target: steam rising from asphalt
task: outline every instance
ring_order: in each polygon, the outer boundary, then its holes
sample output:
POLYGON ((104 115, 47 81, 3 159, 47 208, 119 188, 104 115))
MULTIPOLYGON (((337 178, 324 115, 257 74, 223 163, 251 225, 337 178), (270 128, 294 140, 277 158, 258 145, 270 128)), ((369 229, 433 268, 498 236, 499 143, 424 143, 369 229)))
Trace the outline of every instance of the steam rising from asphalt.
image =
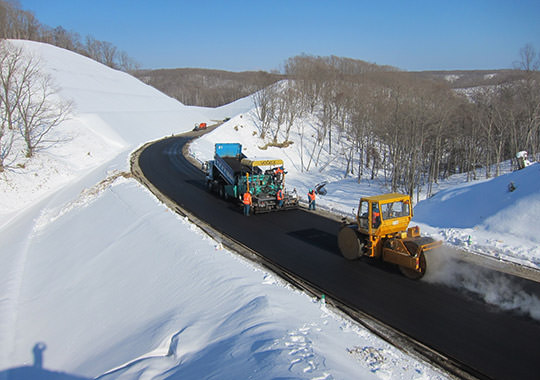
POLYGON ((458 259, 455 253, 443 247, 427 253, 426 258, 428 270, 423 280, 433 283, 441 283, 454 288, 468 291, 482 298, 486 303, 497 306, 504 310, 518 312, 528 315, 536 320, 540 320, 540 293, 534 292, 532 288, 526 289, 526 281, 500 272, 486 269, 458 259))

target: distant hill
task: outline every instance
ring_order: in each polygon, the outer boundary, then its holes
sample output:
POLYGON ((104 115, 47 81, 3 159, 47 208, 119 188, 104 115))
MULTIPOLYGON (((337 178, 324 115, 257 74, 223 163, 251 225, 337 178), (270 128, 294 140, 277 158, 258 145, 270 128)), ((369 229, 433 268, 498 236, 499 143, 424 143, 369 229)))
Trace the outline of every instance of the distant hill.
POLYGON ((139 70, 131 73, 145 83, 152 86, 186 105, 190 105, 210 107, 216 107, 230 103, 236 100, 249 95, 264 87, 283 79, 283 75, 259 71, 233 72, 219 70, 192 68, 179 68, 175 69, 139 70))
MULTIPOLYGON (((255 92, 286 77, 286 75, 261 71, 232 72, 220 70, 193 68, 178 68, 174 69, 138 70, 131 73, 145 83, 178 100, 186 105, 191 105, 209 107, 218 107, 232 102, 255 92)), ((507 70, 467 70, 433 71, 403 72, 409 75, 413 75, 425 79, 443 82, 455 89, 465 89, 475 87, 496 85, 521 79, 524 74, 518 71, 505 69, 507 70)), ((395 71, 389 71, 395 75, 395 71)))

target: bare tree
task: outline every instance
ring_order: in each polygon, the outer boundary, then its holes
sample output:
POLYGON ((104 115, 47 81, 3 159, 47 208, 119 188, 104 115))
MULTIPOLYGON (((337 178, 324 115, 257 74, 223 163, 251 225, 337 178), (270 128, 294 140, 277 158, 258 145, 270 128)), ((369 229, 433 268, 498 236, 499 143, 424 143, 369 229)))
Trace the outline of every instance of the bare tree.
POLYGON ((117 56, 118 54, 116 46, 115 46, 111 43, 106 41, 102 41, 100 45, 101 50, 101 54, 102 59, 101 63, 102 63, 112 68, 117 68, 117 56))
POLYGON ((269 131, 271 122, 272 122, 274 110, 274 93, 273 86, 268 86, 257 91, 253 96, 253 101, 255 106, 255 110, 257 118, 258 119, 256 124, 259 131, 259 138, 264 139, 269 131))
POLYGON ((282 96, 284 97, 287 105, 286 112, 286 124, 284 141, 288 142, 291 129, 296 119, 302 115, 303 111, 300 95, 292 82, 293 81, 288 81, 288 84, 282 96))
POLYGON ((4 171, 8 159, 12 152, 13 143, 15 139, 15 128, 17 105, 20 98, 20 89, 18 85, 18 79, 21 75, 21 67, 23 63, 23 52, 21 48, 15 48, 12 44, 2 40, 0 43, 0 141, 0 172, 4 171))
POLYGON ((519 61, 514 64, 517 69, 527 72, 538 70, 540 67, 540 57, 537 58, 536 52, 532 44, 527 44, 521 48, 519 53, 520 57, 520 61, 519 61))
POLYGON ((71 103, 59 100, 56 95, 57 91, 52 82, 51 77, 40 72, 38 63, 34 62, 30 59, 24 68, 27 69, 20 85, 22 86, 21 97, 17 106, 19 117, 18 123, 19 131, 24 140, 26 147, 26 157, 31 158, 39 149, 44 149, 58 142, 57 138, 51 138, 51 133, 55 127, 59 125, 68 118, 72 107, 71 103))
POLYGON ((126 52, 123 51, 119 53, 118 58, 118 65, 120 69, 121 70, 127 72, 131 72, 139 69, 140 64, 130 57, 129 56, 126 52))
POLYGON ((56 90, 53 85, 51 78, 41 72, 39 60, 31 55, 25 54, 21 48, 3 41, 0 45, 0 131, 0 171, 4 171, 6 159, 11 152, 15 138, 15 128, 21 134, 26 146, 26 157, 32 157, 37 150, 55 142, 47 138, 53 129, 66 119, 70 111, 71 105, 65 102, 59 101, 56 96, 56 90))
POLYGON ((99 62, 103 61, 101 54, 101 41, 95 39, 94 37, 90 36, 86 36, 85 43, 84 54, 93 59, 99 62))

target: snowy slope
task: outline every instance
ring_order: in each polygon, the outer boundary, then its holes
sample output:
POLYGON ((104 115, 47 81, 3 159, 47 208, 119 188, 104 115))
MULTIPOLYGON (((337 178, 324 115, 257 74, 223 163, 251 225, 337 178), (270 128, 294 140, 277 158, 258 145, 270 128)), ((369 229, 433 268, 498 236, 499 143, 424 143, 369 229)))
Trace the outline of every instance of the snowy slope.
POLYGON ((540 164, 536 163, 526 168, 488 180, 466 184, 441 191, 431 198, 419 203, 415 208, 415 221, 431 226, 449 242, 469 250, 477 250, 533 267, 540 267, 540 230, 538 226, 538 217, 540 213, 540 164), (514 191, 508 190, 511 183, 516 187, 514 191))
POLYGON ((316 379, 384 378, 420 379, 445 378, 427 365, 407 356, 355 325, 329 311, 326 306, 295 290, 223 248, 192 225, 168 210, 132 178, 122 176, 129 171, 129 154, 146 141, 189 130, 195 122, 219 120, 250 110, 251 102, 248 98, 216 110, 184 106, 124 73, 112 70, 76 54, 48 45, 24 41, 13 41, 40 57, 44 66, 59 86, 61 96, 74 102, 76 111, 57 133, 71 136, 69 140, 26 163, 25 174, 10 172, 0 179, 0 315, 0 379, 11 369, 31 365, 39 357, 31 351, 41 341, 46 347, 42 354, 45 369, 77 376, 129 379, 166 378, 174 374, 191 379, 218 377, 222 379, 257 378, 296 378, 316 379))
POLYGON ((62 98, 73 101, 75 112, 70 120, 63 125, 55 134, 59 140, 74 140, 67 144, 59 144, 46 151, 40 160, 33 160, 27 163, 25 171, 34 173, 40 180, 27 176, 22 181, 16 173, 7 172, 7 181, 0 181, 0 187, 6 195, 0 199, 0 225, 22 205, 26 205, 53 191, 58 187, 75 179, 83 173, 122 153, 127 158, 133 146, 149 140, 191 129, 196 121, 204 121, 205 115, 195 108, 185 106, 175 100, 164 95, 125 73, 113 70, 90 59, 50 45, 27 41, 10 41, 16 45, 21 45, 27 48, 27 52, 39 58, 43 72, 50 73, 59 89, 59 94, 62 98))

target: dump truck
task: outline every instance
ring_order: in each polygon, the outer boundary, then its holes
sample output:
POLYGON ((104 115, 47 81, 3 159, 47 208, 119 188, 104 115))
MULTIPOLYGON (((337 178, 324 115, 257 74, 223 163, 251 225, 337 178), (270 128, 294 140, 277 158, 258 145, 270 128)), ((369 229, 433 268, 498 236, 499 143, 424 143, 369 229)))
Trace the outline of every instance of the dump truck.
POLYGON ((420 279, 426 272, 426 263, 425 252, 441 246, 442 242, 428 237, 422 237, 418 226, 408 227, 413 215, 411 200, 408 195, 394 193, 374 196, 362 197, 360 201, 356 217, 356 222, 350 222, 344 218, 338 234, 338 245, 342 254, 346 259, 353 260, 362 257, 378 258, 398 266, 401 272, 407 277, 413 279, 420 279))
POLYGON ((216 192, 221 198, 242 202, 243 194, 248 190, 252 195, 252 211, 256 213, 293 209, 298 207, 298 197, 295 191, 290 192, 285 189, 285 173, 283 169, 283 160, 272 158, 256 158, 250 159, 242 153, 242 144, 236 143, 216 143, 214 159, 206 162, 204 166, 206 171, 206 184, 209 191, 216 192), (281 207, 276 195, 281 188, 283 195, 283 201, 281 207))

